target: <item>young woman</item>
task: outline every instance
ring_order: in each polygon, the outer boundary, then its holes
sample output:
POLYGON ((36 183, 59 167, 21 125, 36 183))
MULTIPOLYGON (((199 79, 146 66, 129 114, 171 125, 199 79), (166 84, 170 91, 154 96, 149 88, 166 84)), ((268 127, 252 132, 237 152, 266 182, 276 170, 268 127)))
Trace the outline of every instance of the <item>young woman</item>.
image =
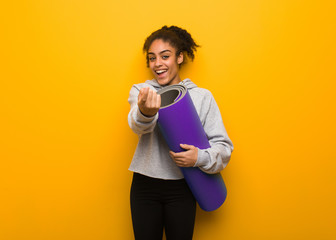
POLYGON ((128 117, 128 121, 131 128, 140 138, 129 169, 134 172, 130 195, 132 219, 135 240, 157 240, 162 239, 164 228, 167 240, 192 239, 195 219, 196 202, 184 179, 179 167, 198 167, 204 172, 212 174, 221 171, 227 164, 230 158, 233 147, 232 143, 227 134, 223 124, 219 109, 212 95, 208 90, 197 87, 190 79, 181 79, 178 71, 188 56, 193 61, 195 51, 198 46, 187 31, 175 26, 169 27, 165 26, 150 35, 146 40, 143 49, 146 54, 147 64, 155 78, 132 86, 128 100, 131 107, 128 117), (156 92, 165 86, 173 84, 182 84, 186 86, 195 106, 209 140, 211 147, 207 149, 199 149, 194 146, 181 143, 181 147, 186 151, 179 153, 170 151, 157 126, 158 112, 161 102, 161 98, 156 92))

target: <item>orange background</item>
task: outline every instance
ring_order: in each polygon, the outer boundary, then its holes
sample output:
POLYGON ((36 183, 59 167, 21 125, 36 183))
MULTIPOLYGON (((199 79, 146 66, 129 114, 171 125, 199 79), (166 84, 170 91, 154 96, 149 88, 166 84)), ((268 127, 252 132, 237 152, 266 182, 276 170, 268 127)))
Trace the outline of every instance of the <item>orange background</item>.
POLYGON ((198 210, 194 240, 239 239, 336 239, 335 179, 336 161, 335 139, 335 90, 336 70, 335 1, 265 0, 245 0, 173 1, 166 2, 150 1, 45 1, 31 0, 0 3, 0 81, 1 140, 0 147, 0 240, 82 240, 133 239, 129 205, 129 190, 132 174, 127 170, 137 143, 137 136, 128 128, 127 119, 129 108, 127 101, 129 91, 133 83, 139 83, 151 78, 141 49, 145 38, 153 31, 164 25, 177 25, 187 29, 201 46, 194 62, 182 68, 182 78, 188 77, 201 87, 209 89, 213 94, 219 106, 229 135, 235 146, 231 161, 222 173, 228 189, 228 199, 219 210, 209 213, 198 210))

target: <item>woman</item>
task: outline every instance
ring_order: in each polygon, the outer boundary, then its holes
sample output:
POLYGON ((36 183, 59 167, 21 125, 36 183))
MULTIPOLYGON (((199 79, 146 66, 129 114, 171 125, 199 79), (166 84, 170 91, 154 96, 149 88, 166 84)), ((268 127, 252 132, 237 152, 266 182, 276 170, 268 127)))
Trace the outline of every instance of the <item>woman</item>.
POLYGON ((131 106, 128 118, 129 125, 134 132, 139 135, 139 141, 129 169, 134 172, 130 195, 132 219, 135 240, 155 240, 162 239, 164 228, 167 240, 192 239, 196 212, 196 202, 184 179, 179 167, 198 167, 203 171, 211 174, 220 172, 227 164, 230 158, 233 147, 224 127, 218 107, 212 95, 208 90, 199 88, 189 79, 181 79, 178 71, 188 56, 193 61, 195 51, 198 46, 187 31, 175 26, 169 27, 165 26, 150 35, 146 40, 143 49, 146 54, 147 64, 155 78, 142 83, 133 85, 128 100, 131 106), (211 145, 210 149, 199 149, 194 146, 181 143, 181 147, 186 151, 179 153, 170 151, 157 126, 158 112, 161 102, 161 98, 156 92, 163 87, 175 84, 182 84, 186 86, 195 106, 211 145))

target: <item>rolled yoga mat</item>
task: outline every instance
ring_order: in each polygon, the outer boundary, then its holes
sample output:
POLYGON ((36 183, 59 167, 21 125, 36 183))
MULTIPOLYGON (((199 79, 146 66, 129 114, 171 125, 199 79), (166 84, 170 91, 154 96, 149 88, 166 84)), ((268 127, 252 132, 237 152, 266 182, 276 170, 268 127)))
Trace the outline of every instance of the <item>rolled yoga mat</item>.
MULTIPOLYGON (((170 149, 174 152, 181 152, 185 150, 180 147, 180 143, 192 145, 201 149, 206 149, 210 147, 209 142, 191 98, 185 86, 181 85, 172 85, 163 88, 157 92, 161 95, 161 106, 159 110, 158 126, 162 134, 170 149)), ((189 167, 187 168, 181 167, 181 170, 187 183, 200 207, 206 211, 211 211, 215 210, 221 206, 225 200, 227 195, 227 191, 224 182, 220 173, 214 174, 208 174, 202 171, 197 167, 189 167)))

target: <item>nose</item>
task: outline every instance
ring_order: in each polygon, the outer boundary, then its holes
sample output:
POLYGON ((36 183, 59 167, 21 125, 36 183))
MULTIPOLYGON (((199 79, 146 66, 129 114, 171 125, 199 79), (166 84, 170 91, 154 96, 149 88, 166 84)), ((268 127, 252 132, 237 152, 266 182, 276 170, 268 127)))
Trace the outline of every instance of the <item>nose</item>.
POLYGON ((156 58, 155 62, 155 66, 158 67, 162 65, 160 58, 156 58))

